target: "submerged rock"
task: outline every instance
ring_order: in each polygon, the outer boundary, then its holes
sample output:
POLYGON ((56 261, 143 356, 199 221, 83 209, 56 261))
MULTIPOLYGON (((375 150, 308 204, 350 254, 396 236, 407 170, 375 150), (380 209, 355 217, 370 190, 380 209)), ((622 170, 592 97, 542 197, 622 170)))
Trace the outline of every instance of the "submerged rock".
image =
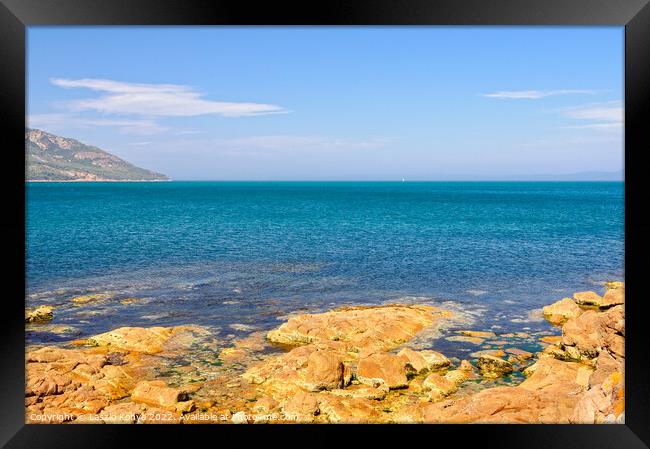
MULTIPOLYGON (((511 346, 503 349, 518 363, 536 358, 536 362, 523 369, 526 379, 517 386, 486 387, 500 381, 465 382, 476 377, 476 368, 465 359, 453 368, 449 359, 435 351, 403 348, 396 354, 390 353, 420 331, 440 324, 447 314, 429 306, 392 306, 349 308, 318 314, 296 316, 267 335, 272 342, 290 342, 294 346, 279 355, 265 343, 264 334, 257 332, 234 342, 231 348, 214 347, 199 353, 198 337, 203 329, 191 326, 117 329, 82 341, 92 345, 72 349, 50 346, 26 351, 26 410, 28 422, 35 422, 28 416, 39 416, 39 422, 50 421, 138 423, 219 423, 264 423, 269 422, 344 423, 424 422, 429 423, 590 423, 624 422, 624 397, 625 329, 623 305, 585 311, 563 323, 562 336, 544 339, 551 343, 537 355, 511 346), (198 364, 188 365, 187 359, 198 359, 198 364), (188 372, 193 382, 179 381, 186 378, 188 372), (217 371, 206 371, 214 363, 217 371)), ((511 373, 514 368, 511 362, 482 351, 476 363, 481 374, 490 380, 511 373)), ((473 334, 454 337, 483 340, 478 331, 467 331, 473 334)), ((526 338, 513 333, 506 338, 526 338)))
POLYGON ((488 378, 497 378, 513 372, 513 364, 498 357, 486 354, 482 354, 477 361, 477 365, 482 376, 488 378))
POLYGON ((27 309, 25 313, 25 323, 34 323, 45 322, 53 319, 53 307, 44 305, 45 306, 40 306, 33 309, 27 309))
POLYGON ((347 307, 324 313, 299 315, 291 318, 277 329, 268 333, 267 337, 271 342, 293 345, 301 345, 316 343, 343 342, 346 350, 351 352, 368 351, 387 351, 411 339, 417 332, 450 315, 432 306, 421 306, 387 305, 385 306, 359 307, 347 307))
POLYGON ((97 302, 101 301, 106 300, 112 297, 112 295, 108 293, 101 293, 97 294, 83 295, 71 298, 71 302, 78 304, 83 304, 97 302))
POLYGON ((460 330, 459 333, 466 336, 473 337, 483 338, 483 339, 496 337, 496 333, 489 331, 482 331, 464 330, 460 330))
POLYGON ((132 351, 148 354, 153 354, 161 352, 164 346, 171 338, 179 335, 184 332, 200 331, 200 328, 193 326, 179 326, 175 327, 152 327, 148 328, 134 327, 124 327, 91 337, 86 340, 87 344, 96 346, 109 347, 119 350, 132 351))

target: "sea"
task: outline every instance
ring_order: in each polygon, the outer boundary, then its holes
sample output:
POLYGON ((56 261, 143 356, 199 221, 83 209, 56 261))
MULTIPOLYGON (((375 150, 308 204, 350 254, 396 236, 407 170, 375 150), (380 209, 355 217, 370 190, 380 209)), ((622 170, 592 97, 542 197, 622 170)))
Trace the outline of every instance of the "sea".
POLYGON ((603 292, 604 281, 624 279, 624 183, 618 182, 170 182, 26 183, 26 306, 55 305, 54 320, 48 325, 27 326, 27 344, 46 344, 80 338, 124 326, 166 326, 193 324, 205 326, 223 341, 274 328, 294 313, 317 313, 341 306, 395 303, 432 304, 455 311, 459 321, 426 344, 455 357, 473 349, 444 338, 461 328, 545 335, 559 332, 541 318, 540 308, 580 290, 603 292), (109 298, 83 305, 71 302, 74 296, 103 293, 109 298))

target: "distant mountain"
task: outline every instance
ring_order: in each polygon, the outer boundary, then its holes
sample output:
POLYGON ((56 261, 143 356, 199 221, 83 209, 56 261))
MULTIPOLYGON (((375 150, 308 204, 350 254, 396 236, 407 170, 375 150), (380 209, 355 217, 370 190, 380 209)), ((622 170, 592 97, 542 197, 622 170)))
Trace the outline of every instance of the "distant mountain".
POLYGON ((168 176, 138 167, 96 147, 84 144, 74 139, 65 138, 36 129, 27 129, 25 133, 26 169, 26 180, 31 181, 47 180, 48 181, 143 181, 168 180, 168 176))

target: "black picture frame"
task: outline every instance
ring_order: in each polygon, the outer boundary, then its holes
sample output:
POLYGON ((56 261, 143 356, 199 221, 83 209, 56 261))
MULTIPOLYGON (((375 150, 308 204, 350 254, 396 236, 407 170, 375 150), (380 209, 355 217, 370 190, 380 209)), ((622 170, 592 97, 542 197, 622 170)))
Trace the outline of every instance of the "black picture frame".
POLYGON ((357 433, 359 437, 406 437, 405 444, 449 444, 453 447, 469 442, 495 447, 550 448, 641 448, 650 445, 648 337, 644 327, 643 303, 649 300, 642 295, 644 272, 643 256, 647 254, 650 219, 645 218, 650 188, 642 157, 650 147, 650 140, 645 121, 650 102, 650 0, 438 0, 369 0, 290 3, 211 0, 0 0, 0 105, 5 132, 1 135, 6 164, 2 178, 5 209, 0 222, 5 248, 5 288, 1 310, 5 323, 0 329, 3 366, 0 372, 3 405, 0 409, 0 443, 10 448, 71 447, 134 447, 138 438, 147 438, 148 445, 249 444, 251 434, 264 438, 265 444, 273 440, 299 445, 314 442, 344 444, 335 430, 357 433), (209 426, 25 425, 24 420, 24 303, 18 299, 24 296, 25 220, 24 152, 25 102, 25 63, 26 27, 38 25, 586 25, 616 25, 625 27, 625 210, 627 315, 626 362, 626 413, 624 425, 525 425, 313 426, 209 426), (318 433, 317 439, 304 433, 318 433))

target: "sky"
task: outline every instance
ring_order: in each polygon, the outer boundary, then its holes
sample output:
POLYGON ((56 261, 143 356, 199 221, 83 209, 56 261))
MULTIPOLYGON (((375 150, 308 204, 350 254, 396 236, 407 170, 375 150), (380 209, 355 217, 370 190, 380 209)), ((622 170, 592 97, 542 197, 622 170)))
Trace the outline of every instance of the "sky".
POLYGON ((415 27, 29 27, 27 34, 27 125, 99 147, 141 167, 159 171, 177 180, 378 180, 533 179, 587 172, 620 172, 623 168, 624 27, 459 27, 419 26, 415 27))

